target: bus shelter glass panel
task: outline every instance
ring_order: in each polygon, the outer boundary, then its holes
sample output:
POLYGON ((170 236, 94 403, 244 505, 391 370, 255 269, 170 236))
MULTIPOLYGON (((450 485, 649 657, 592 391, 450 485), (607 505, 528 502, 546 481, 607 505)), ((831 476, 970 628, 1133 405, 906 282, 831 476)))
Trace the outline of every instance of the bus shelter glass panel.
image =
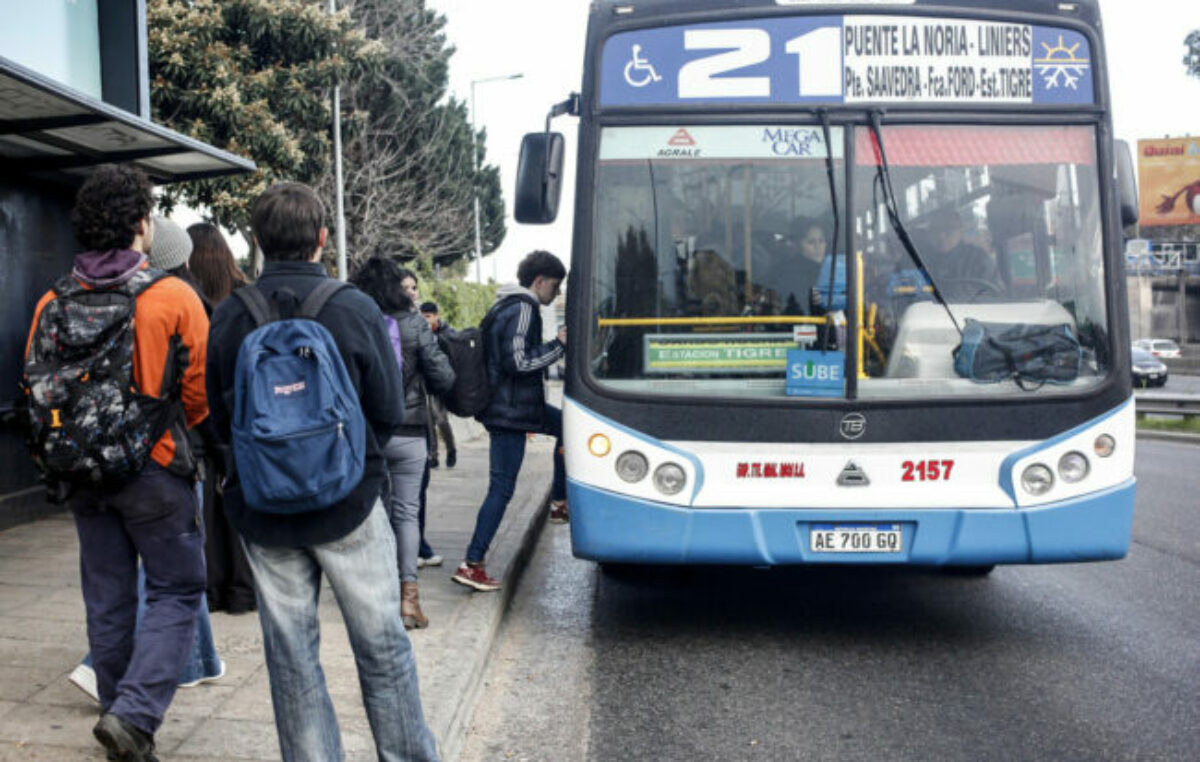
POLYGON ((590 341, 590 374, 603 385, 640 393, 706 396, 782 396, 788 393, 788 364, 797 351, 827 351, 804 360, 811 383, 792 382, 793 393, 841 397, 844 393, 843 365, 834 331, 825 329, 830 308, 845 310, 844 256, 841 268, 833 268, 834 222, 830 169, 840 189, 844 171, 842 130, 831 130, 832 156, 820 128, 809 126, 689 126, 606 128, 602 130, 595 186, 591 283, 594 312, 590 341))
POLYGON ((861 326, 861 365, 858 391, 861 398, 1046 394, 1079 390, 1098 383, 1108 371, 1110 351, 1104 268, 1102 224, 1094 128, 1089 126, 957 126, 913 125, 886 127, 881 132, 897 212, 911 238, 915 255, 903 242, 886 211, 885 175, 875 134, 869 127, 856 128, 852 224, 863 298, 856 325, 861 326), (935 287, 947 304, 935 299, 935 287))

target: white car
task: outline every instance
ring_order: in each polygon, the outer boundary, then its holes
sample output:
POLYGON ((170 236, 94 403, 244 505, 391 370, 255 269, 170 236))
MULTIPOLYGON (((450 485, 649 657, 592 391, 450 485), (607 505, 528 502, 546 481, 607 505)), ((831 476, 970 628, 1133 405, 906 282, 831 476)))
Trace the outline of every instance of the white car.
POLYGON ((1134 347, 1148 351, 1155 357, 1162 358, 1179 358, 1181 355, 1180 347, 1173 341, 1168 339, 1139 339, 1133 343, 1134 347))

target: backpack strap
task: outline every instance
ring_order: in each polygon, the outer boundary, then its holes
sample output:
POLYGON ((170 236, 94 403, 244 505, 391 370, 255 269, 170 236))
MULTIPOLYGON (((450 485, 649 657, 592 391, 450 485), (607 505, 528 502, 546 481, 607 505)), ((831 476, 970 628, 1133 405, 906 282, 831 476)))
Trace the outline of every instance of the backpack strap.
POLYGON ((271 306, 263 292, 254 284, 249 284, 232 292, 233 296, 238 298, 243 304, 248 312, 254 320, 256 325, 260 327, 272 321, 272 313, 271 306))
POLYGON ((295 316, 315 320, 326 304, 335 294, 344 289, 351 287, 348 283, 331 278, 324 278, 310 293, 301 304, 295 316))
POLYGON ((493 305, 487 312, 480 324, 479 330, 482 335, 498 317, 501 312, 510 305, 522 301, 521 295, 509 295, 493 305))
POLYGON ((172 276, 165 271, 155 268, 146 268, 136 272, 124 285, 130 294, 135 297, 159 281, 172 276))

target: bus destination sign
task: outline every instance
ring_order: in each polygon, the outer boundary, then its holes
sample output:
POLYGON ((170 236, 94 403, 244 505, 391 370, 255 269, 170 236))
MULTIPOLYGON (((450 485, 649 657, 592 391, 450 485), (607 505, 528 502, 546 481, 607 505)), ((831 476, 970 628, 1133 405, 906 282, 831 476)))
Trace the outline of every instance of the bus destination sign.
POLYGON ((796 347, 791 334, 748 334, 722 333, 718 334, 651 334, 644 337, 644 365, 646 374, 706 373, 710 374, 733 373, 752 373, 782 376, 789 351, 796 347))
POLYGON ((1088 41, 1079 31, 1007 22, 907 16, 796 16, 654 28, 617 33, 605 41, 600 76, 601 107, 674 106, 739 103, 800 104, 904 103, 1073 105, 1094 103, 1093 61, 1088 41))

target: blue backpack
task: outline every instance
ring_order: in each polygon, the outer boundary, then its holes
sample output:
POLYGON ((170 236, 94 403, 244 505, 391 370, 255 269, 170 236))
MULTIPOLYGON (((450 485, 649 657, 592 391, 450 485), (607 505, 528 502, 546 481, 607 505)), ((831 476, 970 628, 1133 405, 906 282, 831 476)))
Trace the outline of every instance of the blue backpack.
POLYGON ((331 333, 315 319, 329 299, 348 284, 326 278, 311 292, 291 318, 281 318, 278 307, 253 285, 234 291, 258 326, 243 340, 237 356, 233 388, 232 446, 234 458, 246 504, 253 509, 272 514, 304 513, 331 507, 348 495, 361 482, 364 464, 366 426, 360 402, 331 333))

